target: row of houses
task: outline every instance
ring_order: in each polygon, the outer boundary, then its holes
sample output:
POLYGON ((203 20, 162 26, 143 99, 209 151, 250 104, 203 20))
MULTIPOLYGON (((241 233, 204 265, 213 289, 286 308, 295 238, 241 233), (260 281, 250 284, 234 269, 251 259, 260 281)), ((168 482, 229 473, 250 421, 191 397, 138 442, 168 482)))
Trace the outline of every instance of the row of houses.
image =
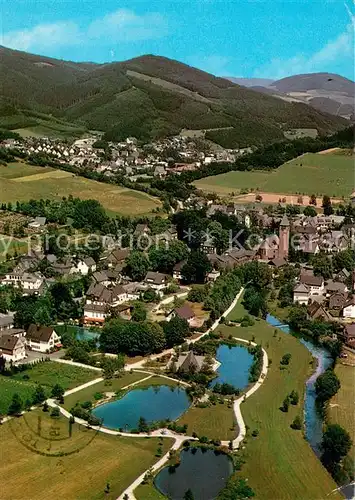
POLYGON ((61 338, 57 333, 53 327, 31 324, 27 330, 13 328, 13 314, 6 315, 2 314, 0 318, 2 326, 0 333, 0 354, 6 361, 17 362, 27 357, 27 350, 43 353, 49 353, 56 349, 61 347, 61 338))

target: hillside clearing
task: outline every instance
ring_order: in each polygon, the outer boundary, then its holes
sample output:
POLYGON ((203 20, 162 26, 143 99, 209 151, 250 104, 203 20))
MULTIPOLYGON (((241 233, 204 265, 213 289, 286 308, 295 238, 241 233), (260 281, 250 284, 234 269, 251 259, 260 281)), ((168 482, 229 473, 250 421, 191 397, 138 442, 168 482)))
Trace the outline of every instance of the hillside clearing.
POLYGON ((159 200, 145 193, 136 191, 115 185, 103 183, 81 177, 71 173, 46 167, 47 168, 38 167, 22 163, 12 163, 7 166, 0 166, 0 183, 1 201, 5 203, 20 201, 27 201, 31 199, 60 199, 64 196, 72 195, 81 199, 94 199, 100 202, 111 214, 134 215, 148 214, 160 205, 159 200))
POLYGON ((215 192, 221 195, 235 194, 246 189, 268 193, 316 195, 321 196, 325 194, 334 197, 349 197, 354 187, 354 162, 351 157, 333 154, 318 155, 308 153, 292 160, 272 171, 234 171, 198 180, 194 183, 198 189, 209 192, 215 192))

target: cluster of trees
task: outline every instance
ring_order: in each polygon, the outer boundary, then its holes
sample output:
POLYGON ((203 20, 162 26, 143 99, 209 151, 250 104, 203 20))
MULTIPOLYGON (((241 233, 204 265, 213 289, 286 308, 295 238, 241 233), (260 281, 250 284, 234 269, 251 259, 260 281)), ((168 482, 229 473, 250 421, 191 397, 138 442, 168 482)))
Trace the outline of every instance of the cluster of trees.
POLYGON ((249 382, 253 383, 257 381, 259 378, 261 373, 263 362, 263 354, 262 347, 261 345, 257 345, 257 346, 249 348, 249 352, 253 355, 254 359, 249 371, 249 382))
POLYGON ((338 484, 343 484, 354 478, 353 465, 353 458, 348 455, 352 445, 352 441, 349 433, 338 424, 332 424, 327 426, 323 436, 321 447, 322 451, 321 460, 323 464, 333 477, 338 484))
POLYGON ((240 390, 232 385, 233 384, 225 383, 216 383, 213 387, 213 392, 218 394, 225 395, 238 395, 240 394, 240 390))
MULTIPOLYGON (((313 320, 308 319, 307 308, 303 306, 296 305, 290 308, 287 321, 291 329, 301 334, 312 338, 317 343, 323 337, 330 337, 340 332, 340 326, 334 322, 330 323, 319 319, 313 320)), ((340 354, 341 344, 334 343, 333 349, 336 349, 332 353, 335 357, 340 354)))
POLYGON ((100 335, 100 348, 103 352, 116 353, 122 353, 130 356, 141 355, 145 355, 160 352, 166 347, 166 339, 163 328, 159 324, 147 321, 139 322, 131 321, 131 322, 120 319, 113 319, 105 323, 100 335))

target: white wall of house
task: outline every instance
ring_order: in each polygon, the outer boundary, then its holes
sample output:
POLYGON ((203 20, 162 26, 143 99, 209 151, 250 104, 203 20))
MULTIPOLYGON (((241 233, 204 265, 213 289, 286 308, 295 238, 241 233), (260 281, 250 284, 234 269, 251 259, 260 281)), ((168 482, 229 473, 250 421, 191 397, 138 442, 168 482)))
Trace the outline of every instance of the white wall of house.
POLYGON ((355 319, 355 305, 349 305, 343 309, 343 314, 344 318, 348 318, 355 319))
POLYGON ((50 350, 55 347, 56 344, 60 343, 61 338, 57 335, 55 331, 54 330, 48 342, 39 341, 34 341, 30 338, 26 338, 26 342, 28 347, 35 351, 42 352, 46 352, 50 350))
POLYGON ((306 305, 308 304, 309 296, 308 294, 300 293, 295 292, 293 296, 293 302, 302 305, 306 305))

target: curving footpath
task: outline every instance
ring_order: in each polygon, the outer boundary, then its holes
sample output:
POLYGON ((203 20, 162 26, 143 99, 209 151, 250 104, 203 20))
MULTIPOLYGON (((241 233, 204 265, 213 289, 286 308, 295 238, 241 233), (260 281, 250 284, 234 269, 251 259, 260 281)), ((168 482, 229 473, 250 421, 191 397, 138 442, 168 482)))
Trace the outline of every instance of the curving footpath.
MULTIPOLYGON (((237 437, 232 441, 232 446, 233 450, 238 449, 241 443, 244 439, 246 435, 246 428, 244 420, 242 416, 241 409, 240 407, 244 400, 248 398, 257 391, 264 381, 266 377, 268 369, 268 356, 266 351, 262 347, 263 357, 263 364, 260 376, 257 382, 241 397, 234 401, 233 409, 237 423, 239 428, 239 432, 237 437)), ((233 338, 238 341, 246 343, 253 346, 257 345, 256 343, 240 338, 233 338)), ((222 444, 228 446, 230 442, 226 441, 222 441, 222 444)))

